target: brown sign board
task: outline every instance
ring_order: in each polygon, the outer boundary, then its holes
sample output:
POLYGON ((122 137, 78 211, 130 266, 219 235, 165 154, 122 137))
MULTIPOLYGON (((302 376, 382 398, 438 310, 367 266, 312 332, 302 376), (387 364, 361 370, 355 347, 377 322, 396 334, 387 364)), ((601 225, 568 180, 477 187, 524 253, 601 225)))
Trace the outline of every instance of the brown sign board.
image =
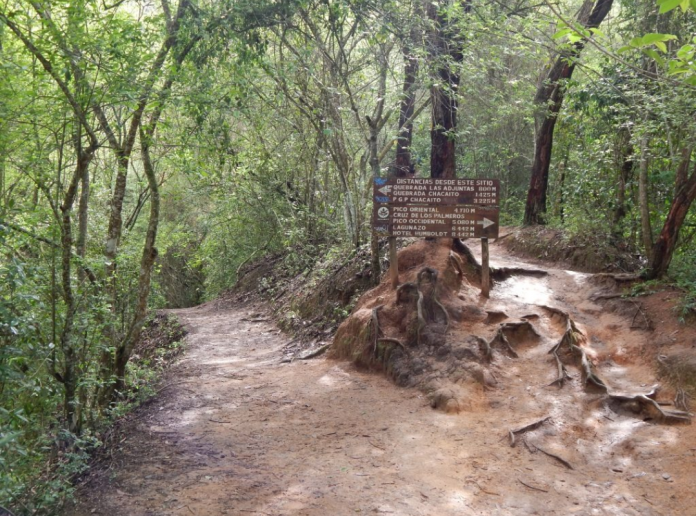
POLYGON ((433 205, 379 204, 375 203, 373 215, 373 231, 380 236, 403 237, 467 238, 497 238, 499 229, 499 208, 491 206, 461 205, 433 205))
POLYGON ((410 204, 451 205, 460 204, 499 205, 500 181, 495 179, 447 179, 425 178, 375 178, 374 183, 374 202, 384 204, 410 204))

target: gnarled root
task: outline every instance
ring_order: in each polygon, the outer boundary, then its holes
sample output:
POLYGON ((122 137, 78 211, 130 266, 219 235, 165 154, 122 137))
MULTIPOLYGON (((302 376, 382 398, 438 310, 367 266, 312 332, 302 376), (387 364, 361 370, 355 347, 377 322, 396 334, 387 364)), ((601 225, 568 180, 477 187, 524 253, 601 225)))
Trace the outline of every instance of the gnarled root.
POLYGON ((657 392, 657 387, 653 388, 648 394, 628 395, 610 392, 607 385, 594 371, 594 367, 580 343, 586 340, 585 334, 579 330, 575 323, 568 313, 553 307, 541 306, 546 310, 554 314, 562 316, 566 322, 566 330, 558 343, 548 352, 554 356, 556 361, 558 372, 557 378, 551 385, 557 384, 561 387, 569 376, 558 352, 565 347, 571 351, 573 355, 579 358, 579 365, 582 369, 585 388, 589 384, 601 390, 611 400, 624 404, 634 404, 637 412, 642 412, 657 421, 667 423, 689 423, 692 415, 686 410, 667 410, 662 408, 654 398, 657 392))
POLYGON ((562 386, 564 382, 568 377, 567 373, 558 353, 563 347, 567 347, 571 351, 574 356, 578 357, 583 373, 584 383, 585 387, 589 384, 593 385, 606 393, 608 388, 602 379, 598 377, 594 371, 594 368, 585 351, 579 344, 586 340, 584 333, 579 330, 573 320, 568 313, 556 308, 545 306, 541 307, 564 318, 566 322, 566 329, 559 342, 548 352, 554 355, 559 367, 559 374, 555 382, 562 386))

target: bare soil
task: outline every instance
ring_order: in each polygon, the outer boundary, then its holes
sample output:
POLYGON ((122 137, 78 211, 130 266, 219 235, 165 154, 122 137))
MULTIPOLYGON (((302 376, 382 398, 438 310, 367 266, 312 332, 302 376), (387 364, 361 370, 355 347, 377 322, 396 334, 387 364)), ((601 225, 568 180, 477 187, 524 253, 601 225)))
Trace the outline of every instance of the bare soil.
MULTIPOLYGON (((643 393, 656 381, 653 364, 656 350, 667 354, 672 347, 686 353, 696 344, 693 328, 676 326, 664 313, 634 313, 632 301, 592 300, 607 285, 598 285, 591 275, 550 268, 548 277, 513 277, 495 286, 490 299, 476 301, 481 312, 502 312, 513 321, 530 314, 542 337, 535 343, 517 347, 518 359, 497 352, 494 363, 495 385, 466 392, 470 400, 457 415, 431 409, 431 401, 420 390, 398 387, 380 374, 359 371, 348 362, 323 358, 307 361, 281 362, 288 340, 265 315, 264 305, 207 304, 196 308, 173 311, 189 330, 187 352, 171 370, 159 395, 122 425, 122 437, 101 466, 95 467, 79 488, 78 504, 64 511, 66 515, 144 516, 169 515, 322 515, 377 514, 414 515, 693 515, 696 499, 692 480, 696 475, 696 431, 692 425, 662 425, 581 388, 579 371, 569 368, 572 378, 563 388, 548 385, 557 377, 555 367, 547 352, 561 333, 558 322, 538 308, 543 304, 567 311, 589 337, 598 373, 616 389, 643 393), (516 447, 510 447, 509 432, 548 417, 539 427, 519 435, 516 447)), ((491 248, 493 266, 525 266, 496 243, 491 248)), ((472 329, 484 336, 484 321, 472 321, 466 333, 460 327, 448 337, 448 344, 467 339, 472 329)), ((658 398, 668 402, 673 393, 665 388, 658 398)))

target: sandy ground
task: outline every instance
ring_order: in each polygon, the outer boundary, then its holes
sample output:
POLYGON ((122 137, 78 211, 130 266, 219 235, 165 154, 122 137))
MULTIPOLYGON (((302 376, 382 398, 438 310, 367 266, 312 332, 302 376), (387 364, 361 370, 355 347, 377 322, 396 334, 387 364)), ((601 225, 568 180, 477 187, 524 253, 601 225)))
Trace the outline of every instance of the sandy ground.
MULTIPOLYGON (((467 413, 449 415, 433 410, 421 392, 399 388, 380 375, 357 371, 350 364, 322 359, 281 364, 282 348, 288 341, 262 313, 263 306, 221 307, 214 303, 174 312, 189 329, 187 353, 170 372, 161 394, 130 419, 124 440, 112 450, 110 466, 94 470, 79 489, 79 504, 65 511, 66 515, 142 516, 169 515, 314 515, 392 514, 397 515, 696 515, 696 492, 691 479, 696 478, 696 436, 693 426, 661 426, 628 413, 616 411, 578 386, 579 376, 563 389, 548 386, 556 374, 546 353, 560 332, 537 306, 545 304, 568 310, 589 335, 601 358, 597 371, 613 385, 624 390, 648 390, 655 378, 633 355, 648 344, 652 333, 633 328, 634 322, 587 300, 594 289, 586 275, 551 269, 549 278, 515 277, 497 286, 482 308, 505 311, 513 318, 537 312, 542 343, 519 350, 520 359, 498 357, 498 386, 482 395, 467 413), (509 444, 508 431, 548 416, 552 417, 513 448, 509 444), (566 460, 571 469, 537 447, 566 460)), ((492 252, 494 265, 521 265, 494 244, 492 252)))

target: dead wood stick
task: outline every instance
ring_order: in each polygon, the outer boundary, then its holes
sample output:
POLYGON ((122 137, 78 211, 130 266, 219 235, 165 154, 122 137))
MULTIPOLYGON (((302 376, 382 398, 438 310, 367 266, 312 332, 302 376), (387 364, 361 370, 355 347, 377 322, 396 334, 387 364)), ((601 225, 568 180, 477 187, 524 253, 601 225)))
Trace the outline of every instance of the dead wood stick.
POLYGON ((480 486, 480 485, 477 481, 473 481, 473 483, 480 491, 490 495, 496 496, 500 496, 500 494, 495 492, 489 491, 480 486))
POLYGON ((532 485, 526 483, 520 479, 518 479, 519 482, 526 487, 527 487, 534 490, 543 492, 547 493, 550 492, 546 489, 540 488, 541 487, 536 487, 532 485))
POLYGON ((556 460, 562 464, 562 465, 571 470, 574 470, 573 466, 567 461, 559 456, 547 451, 535 444, 532 444, 533 447, 540 451, 544 454, 556 460))
POLYGON ((547 271, 539 269, 530 269, 515 267, 500 267, 500 268, 491 268, 491 278, 501 281, 507 279, 512 276, 519 275, 538 277, 544 277, 548 275, 547 271))
POLYGON ((514 447, 516 443, 515 439, 516 435, 520 435, 532 430, 536 429, 546 422, 551 419, 551 415, 544 418, 536 421, 518 429, 509 431, 510 443, 511 447, 514 447))

